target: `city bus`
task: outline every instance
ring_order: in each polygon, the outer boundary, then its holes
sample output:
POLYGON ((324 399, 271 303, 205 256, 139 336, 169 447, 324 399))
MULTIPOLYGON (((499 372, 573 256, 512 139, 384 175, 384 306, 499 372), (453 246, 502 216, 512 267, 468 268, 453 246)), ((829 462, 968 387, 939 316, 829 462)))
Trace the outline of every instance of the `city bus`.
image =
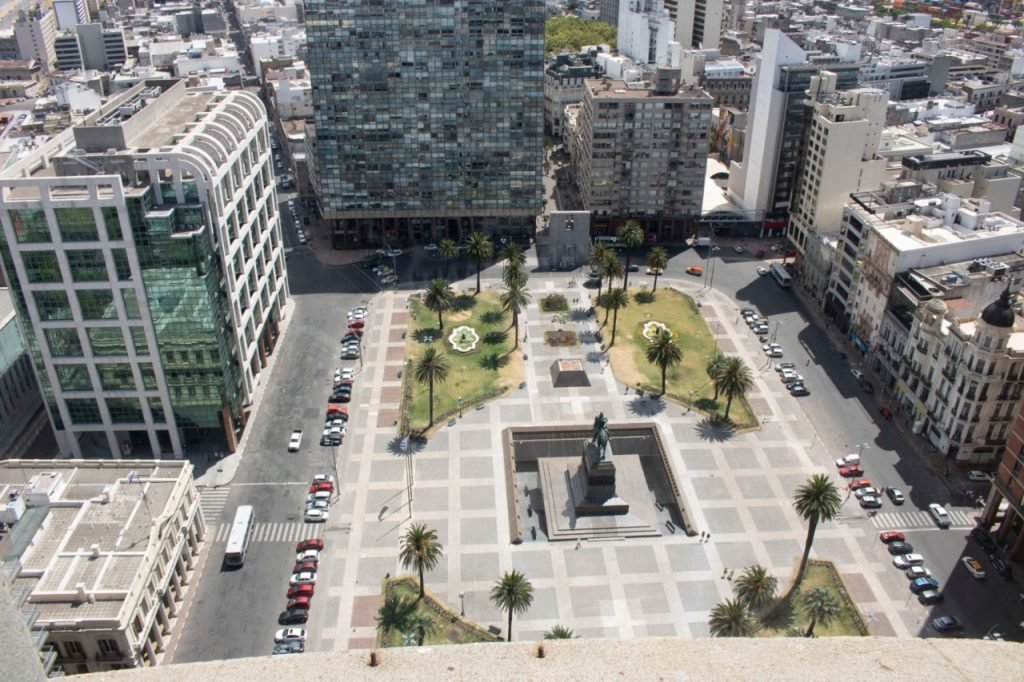
POLYGON ((780 287, 789 288, 791 285, 792 278, 791 277, 784 267, 778 264, 772 264, 770 268, 771 275, 772 275, 780 287))
POLYGON ((235 517, 232 524, 225 552, 225 564, 232 567, 239 567, 243 565, 253 529, 254 523, 254 510, 252 506, 242 505, 237 508, 235 517))

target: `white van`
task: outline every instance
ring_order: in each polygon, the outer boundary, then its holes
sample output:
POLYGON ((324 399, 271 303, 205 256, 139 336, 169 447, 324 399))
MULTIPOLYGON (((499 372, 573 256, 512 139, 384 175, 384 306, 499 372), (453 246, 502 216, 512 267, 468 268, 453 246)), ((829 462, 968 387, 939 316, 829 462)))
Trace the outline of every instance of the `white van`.
POLYGON ((936 503, 933 503, 928 505, 928 511, 933 517, 940 528, 947 528, 951 526, 951 521, 948 512, 940 505, 936 503))
POLYGON ((849 454, 836 460, 835 463, 837 467, 852 466, 860 465, 860 454, 849 454))

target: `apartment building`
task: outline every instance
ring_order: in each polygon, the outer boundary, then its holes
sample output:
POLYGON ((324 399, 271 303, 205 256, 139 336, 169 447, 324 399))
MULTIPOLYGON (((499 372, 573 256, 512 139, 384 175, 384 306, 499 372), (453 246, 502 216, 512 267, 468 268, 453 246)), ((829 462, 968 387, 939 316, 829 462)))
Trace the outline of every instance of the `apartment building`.
POLYGON ((994 473, 993 481, 979 524, 982 528, 991 529, 997 544, 1003 548, 1006 558, 1015 561, 1024 559, 1024 497, 1024 402, 1016 409, 1010 429, 1006 444, 994 473))
POLYGON ((594 212, 594 233, 611 232, 617 220, 628 217, 636 218, 660 241, 680 242, 694 233, 695 225, 701 214, 713 98, 697 88, 679 88, 679 70, 658 68, 653 86, 610 79, 589 79, 576 134, 579 140, 572 162, 584 209, 594 212))
POLYGON ((454 3, 410 3, 394 0, 366 3, 338 3, 314 0, 305 4, 318 153, 318 204, 321 216, 331 226, 340 247, 434 242, 443 237, 461 238, 473 230, 519 238, 531 237, 542 209, 544 34, 545 3, 541 0, 504 3, 476 0, 454 3))
POLYGON ((19 10, 13 26, 15 39, 18 49, 18 59, 25 60, 35 60, 41 65, 44 71, 49 72, 52 68, 55 57, 54 52, 54 42, 56 34, 56 16, 52 9, 45 9, 40 5, 36 5, 32 8, 19 10))
POLYGON ((564 135, 565 107, 570 104, 578 104, 582 102, 586 90, 585 81, 601 75, 602 70, 597 64, 595 58, 599 48, 592 50, 585 50, 575 54, 566 52, 556 55, 545 69, 544 90, 544 121, 546 130, 558 139, 564 135))
POLYGON ((44 634, 64 673, 86 673, 158 665, 158 657, 180 632, 179 610, 201 551, 206 531, 190 463, 161 461, 8 460, 0 463, 0 535, 9 535, 12 541, 2 565, 15 593, 28 595, 21 609, 35 633, 44 634))
POLYGON ((289 296, 265 110, 255 95, 244 91, 222 92, 190 91, 183 80, 148 80, 113 99, 78 125, 31 149, 0 172, 0 253, 62 456, 181 456, 188 440, 233 452, 276 338, 289 296))
POLYGON ((720 42, 725 9, 725 0, 693 0, 673 3, 677 6, 674 12, 674 17, 676 24, 676 40, 685 48, 692 47, 718 50, 720 42))

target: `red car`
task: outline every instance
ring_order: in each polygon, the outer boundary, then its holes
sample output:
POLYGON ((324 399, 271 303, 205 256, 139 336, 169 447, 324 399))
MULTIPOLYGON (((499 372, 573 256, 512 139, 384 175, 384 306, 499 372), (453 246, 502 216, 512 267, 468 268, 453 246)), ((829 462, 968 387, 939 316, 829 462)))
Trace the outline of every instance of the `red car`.
POLYGON ((311 539, 306 539, 299 542, 296 547, 296 552, 302 552, 308 550, 315 550, 322 551, 324 548, 324 543, 322 539, 310 538, 311 539))
POLYGON ((287 601, 286 610, 301 609, 307 610, 311 607, 310 596, 298 596, 287 601))
POLYGON ((340 418, 347 421, 349 416, 347 406, 341 406, 333 404, 328 404, 326 416, 327 420, 332 420, 336 418, 340 418))
POLYGON ((360 338, 364 335, 364 331, 361 319, 358 326, 353 322, 349 322, 346 331, 346 335, 353 334, 360 338))
POLYGON ((289 587, 287 594, 288 599, 296 599, 302 597, 308 599, 312 597, 314 593, 315 586, 311 584, 300 584, 289 587))
POLYGON ((313 561, 306 561, 304 562, 297 562, 291 572, 291 573, 296 574, 294 573, 310 572, 315 574, 317 570, 317 562, 313 561))
POLYGON ((858 477, 863 476, 864 470, 858 465, 851 465, 839 468, 839 475, 846 478, 858 477))
POLYGON ((309 493, 315 493, 321 491, 333 492, 335 486, 329 481, 319 481, 312 484, 309 489, 309 493))
POLYGON ((890 530, 886 531, 880 532, 879 537, 882 543, 888 544, 888 543, 896 541, 903 542, 905 541, 905 533, 898 531, 890 530))
POLYGON ((357 320, 352 320, 348 322, 348 328, 352 330, 361 329, 365 326, 365 321, 360 319, 355 319, 357 320))
POLYGON ((856 490, 862 488, 868 487, 872 487, 872 484, 870 480, 865 478, 857 479, 850 482, 850 486, 852 490, 856 490))

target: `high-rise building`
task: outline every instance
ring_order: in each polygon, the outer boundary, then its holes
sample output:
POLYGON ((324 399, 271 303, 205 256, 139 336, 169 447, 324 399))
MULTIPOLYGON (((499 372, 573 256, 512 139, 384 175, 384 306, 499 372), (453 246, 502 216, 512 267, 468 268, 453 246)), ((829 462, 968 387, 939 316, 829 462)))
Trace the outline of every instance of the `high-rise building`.
POLYGON ((37 5, 31 9, 19 10, 17 19, 14 23, 14 34, 21 60, 36 60, 42 67, 44 71, 51 71, 53 64, 54 58, 54 42, 57 28, 56 16, 53 10, 37 5))
MULTIPOLYGON (((983 528, 992 532, 994 541, 1005 549, 1005 558, 1019 562, 1024 556, 1024 401, 1017 405, 1005 448, 1002 452, 979 524, 983 528)), ((1024 377, 1016 376, 1014 386, 1018 393, 1024 377)))
POLYGON ((146 80, 111 101, 74 128, 66 130, 7 165, 0 174, 0 253, 61 453, 66 455, 145 456, 171 453, 180 458, 187 440, 232 451, 275 341, 288 293, 265 108, 250 92, 193 92, 182 80, 146 80))
POLYGON ((38 383, 32 369, 32 364, 20 331, 12 299, 8 289, 0 287, 0 458, 20 457, 28 447, 41 428, 40 420, 45 422, 38 383))
POLYGON ((724 0, 690 0, 679 3, 678 9, 673 10, 676 22, 676 40, 685 48, 691 47, 718 50, 720 41, 725 8, 724 0))
POLYGON ((467 0, 457 3, 392 0, 339 2, 314 0, 305 5, 318 158, 317 192, 320 214, 334 229, 336 245, 424 243, 446 236, 458 238, 474 228, 493 234, 530 235, 542 210, 544 43, 545 3, 541 0, 510 2, 467 0))
POLYGON ((586 81, 586 90, 579 118, 573 164, 583 206, 594 214, 595 232, 610 231, 615 220, 634 216, 660 241, 680 242, 692 234, 702 211, 709 128, 713 98, 699 88, 679 88, 679 70, 660 68, 653 87, 639 87, 613 79, 591 79, 586 81))

